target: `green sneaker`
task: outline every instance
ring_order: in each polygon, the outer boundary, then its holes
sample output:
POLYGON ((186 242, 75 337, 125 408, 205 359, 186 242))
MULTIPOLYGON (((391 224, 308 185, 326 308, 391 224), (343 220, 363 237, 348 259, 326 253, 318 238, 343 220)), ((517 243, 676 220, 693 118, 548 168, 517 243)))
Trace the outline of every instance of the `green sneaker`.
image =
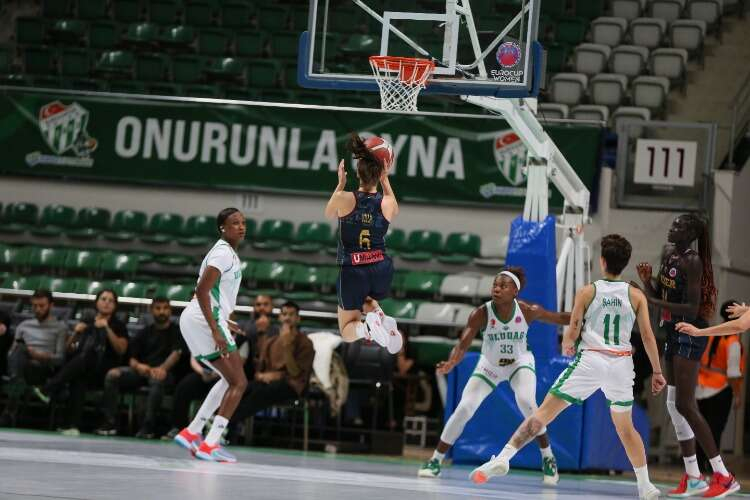
POLYGON ((549 485, 556 485, 559 481, 559 475, 558 475, 556 459, 553 457, 543 457, 543 465, 542 469, 543 473, 543 483, 549 485))
POLYGON ((418 473, 418 477, 429 478, 436 478, 440 476, 441 470, 441 465, 438 459, 432 459, 427 462, 419 469, 418 473))

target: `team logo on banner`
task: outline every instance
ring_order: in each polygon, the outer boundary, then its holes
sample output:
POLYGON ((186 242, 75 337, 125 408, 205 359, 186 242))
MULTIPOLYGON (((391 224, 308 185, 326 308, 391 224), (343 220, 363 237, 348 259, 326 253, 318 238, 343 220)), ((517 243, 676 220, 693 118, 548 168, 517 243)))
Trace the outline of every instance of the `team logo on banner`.
POLYGON ((96 139, 89 136, 87 129, 89 118, 89 112, 76 102, 66 105, 57 100, 40 107, 38 118, 38 123, 40 132, 45 143, 56 155, 45 155, 37 151, 27 155, 26 160, 28 165, 45 164, 85 167, 93 167, 93 161, 90 157, 99 144, 96 139), (63 155, 67 153, 73 153, 74 157, 63 155))
POLYGON ((525 146, 516 133, 511 130, 500 131, 493 142, 494 148, 494 155, 497 167, 509 183, 513 186, 517 186, 525 182, 525 175, 523 171, 525 164, 527 151, 525 146))

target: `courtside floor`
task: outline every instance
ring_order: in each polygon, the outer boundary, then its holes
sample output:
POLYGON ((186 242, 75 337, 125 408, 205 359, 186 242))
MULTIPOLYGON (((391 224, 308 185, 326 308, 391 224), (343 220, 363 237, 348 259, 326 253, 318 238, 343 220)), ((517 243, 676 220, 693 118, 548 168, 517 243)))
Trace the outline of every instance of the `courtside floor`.
POLYGON ((194 460, 186 451, 170 443, 122 438, 66 437, 51 433, 24 431, 0 431, 0 500, 50 499, 101 500, 119 499, 136 500, 177 500, 242 499, 295 500, 299 499, 352 500, 419 500, 423 499, 440 500, 493 498, 500 499, 568 499, 585 500, 635 498, 635 483, 588 476, 564 475, 557 488, 542 488, 540 474, 519 471, 481 487, 474 486, 467 478, 471 467, 457 466, 445 468, 440 480, 416 479, 417 462, 397 459, 393 460, 355 456, 332 456, 316 453, 234 447, 239 460, 238 464, 218 464, 194 460))

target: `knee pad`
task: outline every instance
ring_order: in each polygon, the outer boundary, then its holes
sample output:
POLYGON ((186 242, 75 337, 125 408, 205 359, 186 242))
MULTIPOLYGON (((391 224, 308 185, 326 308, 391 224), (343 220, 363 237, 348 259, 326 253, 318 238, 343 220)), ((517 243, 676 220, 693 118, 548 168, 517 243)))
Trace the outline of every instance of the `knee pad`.
POLYGON ((668 386, 667 395, 666 407, 672 421, 678 441, 685 441, 694 438, 694 434, 689 424, 682 414, 677 409, 675 401, 676 395, 676 391, 674 386, 668 386))

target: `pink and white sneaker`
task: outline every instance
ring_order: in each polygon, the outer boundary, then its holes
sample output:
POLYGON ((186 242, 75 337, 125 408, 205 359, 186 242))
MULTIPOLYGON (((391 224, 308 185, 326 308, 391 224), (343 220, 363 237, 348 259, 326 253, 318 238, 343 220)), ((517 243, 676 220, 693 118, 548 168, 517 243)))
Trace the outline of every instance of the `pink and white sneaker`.
POLYGON ((403 339, 397 328, 397 325, 394 319, 381 313, 371 312, 365 316, 365 321, 370 338, 381 346, 386 348, 390 354, 395 354, 399 352, 403 345, 403 339))
POLYGON ((194 455, 203 442, 203 437, 199 434, 194 434, 187 429, 189 428, 184 428, 173 438, 174 442, 190 451, 194 455))
POLYGON ((226 463, 236 463, 237 460, 235 456, 226 451, 223 447, 218 444, 214 445, 208 445, 204 440, 195 453, 196 458, 203 460, 226 463))

